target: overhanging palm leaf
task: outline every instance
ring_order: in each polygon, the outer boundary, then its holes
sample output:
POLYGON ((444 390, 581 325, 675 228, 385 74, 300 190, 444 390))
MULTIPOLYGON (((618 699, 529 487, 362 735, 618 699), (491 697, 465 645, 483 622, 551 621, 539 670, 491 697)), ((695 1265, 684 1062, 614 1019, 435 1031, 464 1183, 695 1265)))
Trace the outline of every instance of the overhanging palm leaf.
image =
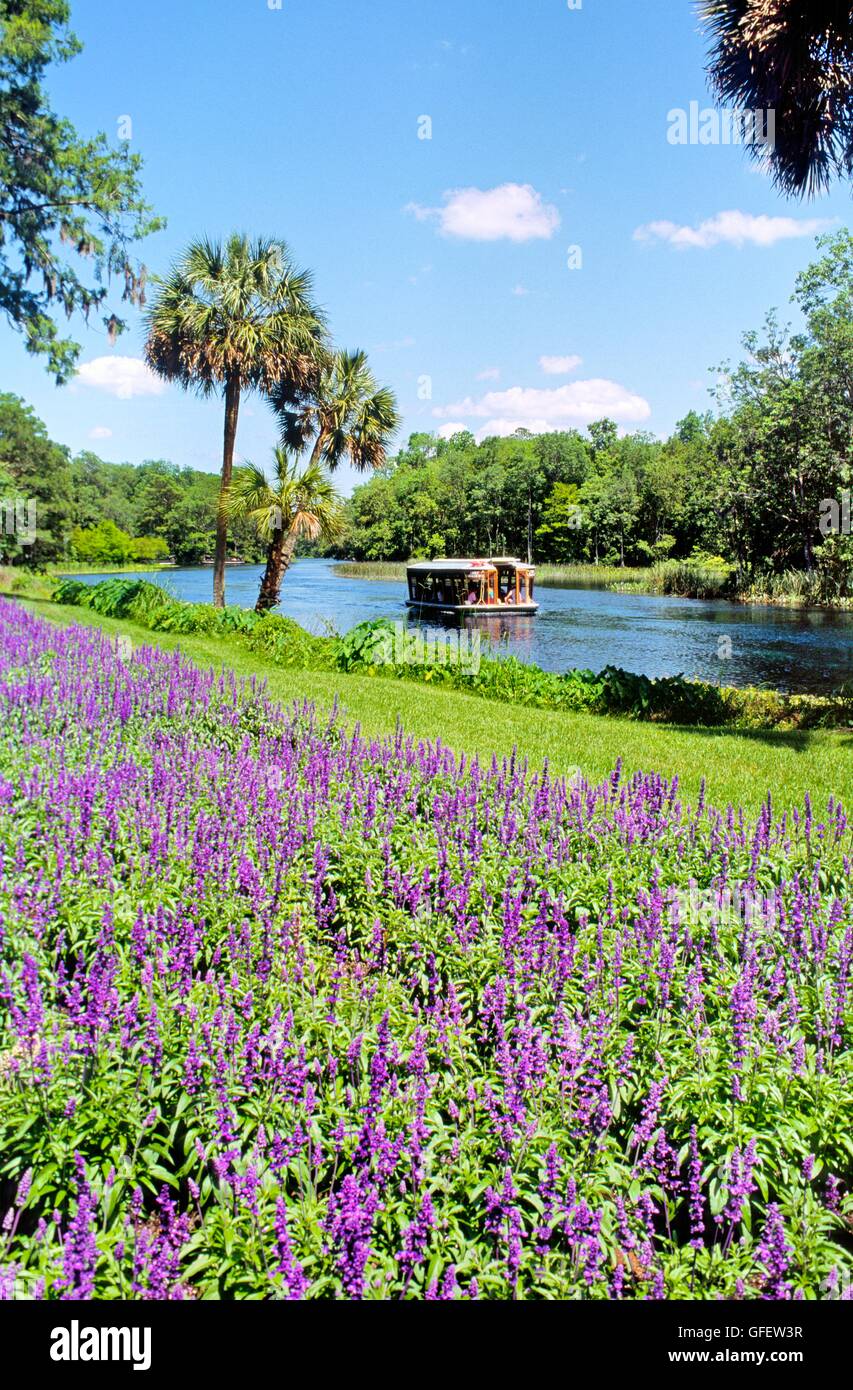
POLYGON ((779 190, 792 195, 812 194, 826 188, 833 177, 853 174, 853 8, 848 0, 700 0, 699 13, 712 37, 709 75, 720 101, 747 111, 775 111, 775 145, 751 147, 752 156, 768 164, 779 190))

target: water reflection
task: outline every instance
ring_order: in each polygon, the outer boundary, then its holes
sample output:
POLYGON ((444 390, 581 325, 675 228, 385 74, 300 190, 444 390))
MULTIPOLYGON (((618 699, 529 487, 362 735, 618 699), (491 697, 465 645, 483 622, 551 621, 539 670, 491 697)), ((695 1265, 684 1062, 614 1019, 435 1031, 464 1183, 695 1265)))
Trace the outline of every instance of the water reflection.
POLYGON ((427 610, 416 610, 408 615, 408 626, 438 627, 447 630, 463 628, 480 633, 484 654, 500 656, 511 653, 523 661, 537 661, 536 625, 537 619, 536 615, 496 613, 490 614, 479 608, 476 612, 457 615, 432 613, 427 610))

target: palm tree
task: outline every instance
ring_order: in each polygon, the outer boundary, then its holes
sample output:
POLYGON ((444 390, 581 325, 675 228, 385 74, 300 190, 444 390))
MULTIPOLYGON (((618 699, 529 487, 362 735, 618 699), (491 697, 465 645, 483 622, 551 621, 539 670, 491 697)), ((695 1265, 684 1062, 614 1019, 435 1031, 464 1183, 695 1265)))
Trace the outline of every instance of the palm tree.
POLYGON ((344 515, 340 497, 320 462, 311 459, 300 474, 296 463, 283 447, 274 450, 274 480, 270 483, 263 469, 249 462, 235 472, 229 500, 229 512, 232 517, 245 517, 252 523, 267 547, 266 565, 255 609, 257 613, 266 613, 278 605, 282 582, 291 563, 299 538, 334 540, 343 532, 344 515))
POLYGON ((225 407, 222 467, 214 568, 214 605, 224 606, 228 506, 241 394, 252 389, 267 392, 274 386, 279 400, 294 405, 316 385, 326 337, 322 313, 312 301, 311 275, 294 267, 284 241, 256 239, 234 234, 224 244, 202 240, 190 244, 166 278, 157 281, 156 295, 147 316, 146 361, 157 374, 205 396, 222 391, 225 407))
POLYGON ((853 10, 847 0, 713 0, 700 0, 700 14, 711 34, 710 76, 718 98, 746 111, 775 111, 775 136, 773 145, 751 147, 753 156, 767 162, 776 186, 787 195, 812 194, 826 188, 834 175, 849 176, 853 173, 853 88, 850 75, 853 64, 853 10))
POLYGON ((308 397, 294 408, 284 391, 273 390, 270 398, 282 424, 282 440, 287 448, 299 452, 312 445, 311 462, 323 461, 333 471, 346 456, 357 470, 381 467, 385 461, 387 445, 399 426, 400 420, 394 394, 390 389, 379 387, 368 366, 365 352, 338 350, 322 365, 316 385, 308 397))

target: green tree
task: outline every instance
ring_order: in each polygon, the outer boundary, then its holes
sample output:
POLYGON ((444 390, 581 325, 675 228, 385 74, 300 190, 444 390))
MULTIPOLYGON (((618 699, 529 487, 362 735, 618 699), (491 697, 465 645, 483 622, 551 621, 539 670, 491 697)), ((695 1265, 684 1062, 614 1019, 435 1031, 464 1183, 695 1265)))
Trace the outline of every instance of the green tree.
POLYGON ((167 536, 173 528, 174 513, 184 499, 185 491, 172 470, 167 471, 158 467, 146 469, 144 479, 135 497, 136 528, 139 534, 145 536, 167 536))
POLYGON ((332 540, 342 534, 344 521, 339 495, 320 462, 312 460, 300 471, 285 449, 280 447, 274 452, 274 476, 271 482, 263 470, 249 463, 236 471, 229 501, 231 516, 249 519, 267 548, 266 563, 256 606, 256 612, 266 613, 279 604, 281 586, 300 538, 332 540))
POLYGON ((156 373, 204 396, 222 392, 225 406, 220 497, 217 511, 213 585, 215 606, 224 606, 229 497, 240 403, 243 394, 251 389, 275 395, 280 409, 298 404, 317 387, 326 334, 321 312, 312 300, 312 282, 309 273, 295 269, 285 242, 234 235, 224 244, 202 240, 191 244, 165 279, 157 281, 155 297, 148 314, 147 361, 156 373))
POLYGON ((85 563, 125 565, 137 557, 136 547, 139 543, 108 519, 104 519, 96 527, 85 529, 76 527, 71 534, 71 548, 74 558, 85 563))
POLYGON ((159 563, 166 561, 169 557, 169 547, 165 540, 160 536, 135 538, 131 541, 133 560, 146 564, 159 563))
POLYGON ((36 537, 34 543, 14 552, 13 558, 36 567, 60 559, 64 552, 67 535, 71 528, 73 511, 72 481, 67 450, 51 441, 44 425, 21 399, 11 394, 2 394, 0 398, 0 473, 11 480, 15 497, 24 503, 34 500, 36 511, 36 537))
POLYGON ((61 383, 72 376, 81 348, 73 339, 61 336, 54 317, 59 311, 67 318, 79 311, 86 318, 99 310, 111 339, 125 328, 124 322, 106 309, 112 281, 120 281, 122 299, 137 306, 144 301, 145 269, 131 258, 131 245, 164 225, 143 200, 140 185, 141 156, 130 153, 127 141, 113 149, 102 132, 89 140, 80 136, 71 123, 54 113, 42 83, 49 64, 66 62, 80 52, 81 44, 69 29, 70 9, 65 0, 0 0, 0 308, 11 325, 23 334, 27 352, 44 356, 50 373, 61 383))
POLYGON ((108 518, 129 533, 134 533, 133 493, 138 471, 130 464, 112 464, 104 461, 91 451, 83 451, 72 459, 70 467, 72 483, 74 523, 80 528, 96 526, 101 519, 108 518))
POLYGON ((542 510, 542 521, 536 534, 547 561, 566 562, 577 560, 580 556, 583 544, 583 515, 580 499, 580 490, 576 482, 556 482, 545 501, 542 510))
POLYGON ((821 500, 837 496, 853 477, 853 235, 846 229, 818 242, 824 254, 798 277, 793 298, 805 318, 805 331, 792 335, 771 312, 761 333, 744 334, 745 359, 734 368, 726 367, 718 397, 730 418, 714 432, 729 499, 731 542, 741 566, 750 572, 763 563, 777 569, 800 564, 809 572, 814 570, 821 500))
POLYGON ((172 543, 170 552, 177 565, 186 566, 199 565, 205 557, 209 555, 213 542, 213 528, 207 532, 184 528, 172 543))
POLYGON ((612 452, 618 440, 618 427, 615 421, 608 418, 604 418, 598 421, 591 422, 588 428, 593 455, 607 454, 612 452))

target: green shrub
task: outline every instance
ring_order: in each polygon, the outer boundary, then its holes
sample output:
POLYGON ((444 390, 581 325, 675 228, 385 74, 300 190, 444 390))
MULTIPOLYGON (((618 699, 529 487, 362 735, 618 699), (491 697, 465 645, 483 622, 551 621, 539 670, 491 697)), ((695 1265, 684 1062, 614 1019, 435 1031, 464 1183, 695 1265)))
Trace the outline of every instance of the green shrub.
POLYGON ((700 551, 695 551, 685 560, 667 560, 654 565, 649 572, 648 587, 654 592, 685 597, 709 599, 723 596, 731 592, 734 570, 723 558, 700 551))
POLYGON ((89 592, 91 587, 76 579, 67 578, 59 581, 52 590, 53 601, 60 604, 85 607, 89 607, 89 592))
POLYGON ((381 660, 386 665, 393 661, 393 644, 395 625, 391 620, 383 618, 363 622, 348 632, 344 637, 337 639, 336 662, 338 668, 344 671, 352 671, 367 666, 377 666, 381 660))

